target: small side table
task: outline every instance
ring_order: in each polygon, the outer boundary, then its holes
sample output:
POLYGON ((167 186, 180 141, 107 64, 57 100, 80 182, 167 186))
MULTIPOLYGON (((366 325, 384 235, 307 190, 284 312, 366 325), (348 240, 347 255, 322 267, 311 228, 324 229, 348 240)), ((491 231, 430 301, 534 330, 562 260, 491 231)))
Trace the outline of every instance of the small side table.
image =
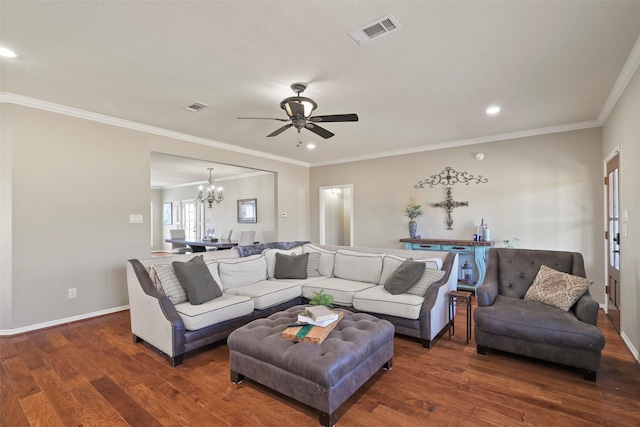
POLYGON ((467 345, 471 337, 471 300, 472 292, 464 291, 451 291, 447 293, 449 301, 448 318, 450 327, 449 328, 449 338, 455 333, 454 304, 458 306, 462 303, 466 304, 466 319, 467 323, 466 330, 467 345))

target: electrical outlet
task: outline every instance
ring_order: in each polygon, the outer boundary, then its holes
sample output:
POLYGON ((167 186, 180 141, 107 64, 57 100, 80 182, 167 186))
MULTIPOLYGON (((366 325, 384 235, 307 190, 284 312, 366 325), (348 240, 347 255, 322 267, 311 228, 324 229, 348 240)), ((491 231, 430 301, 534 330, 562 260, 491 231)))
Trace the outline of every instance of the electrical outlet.
POLYGON ((76 292, 76 288, 69 288, 68 291, 68 299, 72 299, 76 298, 77 294, 76 292))
POLYGON ((130 223, 143 223, 143 215, 139 214, 131 214, 130 217, 130 223))

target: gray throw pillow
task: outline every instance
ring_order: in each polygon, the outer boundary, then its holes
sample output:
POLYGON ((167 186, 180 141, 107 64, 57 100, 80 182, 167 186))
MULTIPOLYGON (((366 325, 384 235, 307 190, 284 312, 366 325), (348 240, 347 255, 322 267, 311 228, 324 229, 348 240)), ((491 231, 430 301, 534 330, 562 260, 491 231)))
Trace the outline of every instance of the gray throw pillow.
POLYGON ((404 293, 420 280, 424 272, 426 267, 425 263, 410 260, 406 260, 391 274, 384 284, 384 288, 393 295, 404 293))
POLYGON ((220 288, 213 278, 202 256, 197 256, 186 262, 181 262, 175 261, 171 263, 178 279, 186 291, 189 302, 193 305, 199 305, 212 300, 223 295, 220 288))
POLYGON ((307 266, 309 257, 308 253, 297 255, 291 255, 291 256, 279 253, 276 253, 276 259, 274 273, 274 277, 277 279, 307 279, 307 266))

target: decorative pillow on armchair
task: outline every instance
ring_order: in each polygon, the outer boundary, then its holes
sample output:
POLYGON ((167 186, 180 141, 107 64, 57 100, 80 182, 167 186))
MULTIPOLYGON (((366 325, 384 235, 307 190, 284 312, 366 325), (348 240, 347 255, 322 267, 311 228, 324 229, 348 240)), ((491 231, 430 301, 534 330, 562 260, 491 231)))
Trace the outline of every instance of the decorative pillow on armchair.
POLYGON ((585 278, 557 271, 546 266, 542 265, 533 283, 529 288, 523 299, 525 300, 534 301, 546 304, 565 311, 569 310, 586 291, 593 282, 585 278))

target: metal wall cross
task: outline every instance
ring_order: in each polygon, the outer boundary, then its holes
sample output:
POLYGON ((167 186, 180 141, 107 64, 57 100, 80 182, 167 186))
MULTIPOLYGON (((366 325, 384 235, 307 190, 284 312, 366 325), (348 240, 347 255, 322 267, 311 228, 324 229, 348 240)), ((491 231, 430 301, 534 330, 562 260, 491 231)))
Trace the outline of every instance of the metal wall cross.
POLYGON ((465 206, 469 206, 469 202, 457 202, 453 200, 451 187, 447 187, 446 190, 447 196, 445 200, 446 201, 430 204, 434 207, 440 207, 445 209, 446 213, 446 222, 448 230, 452 230, 453 220, 451 213, 454 208, 459 207, 465 206))

